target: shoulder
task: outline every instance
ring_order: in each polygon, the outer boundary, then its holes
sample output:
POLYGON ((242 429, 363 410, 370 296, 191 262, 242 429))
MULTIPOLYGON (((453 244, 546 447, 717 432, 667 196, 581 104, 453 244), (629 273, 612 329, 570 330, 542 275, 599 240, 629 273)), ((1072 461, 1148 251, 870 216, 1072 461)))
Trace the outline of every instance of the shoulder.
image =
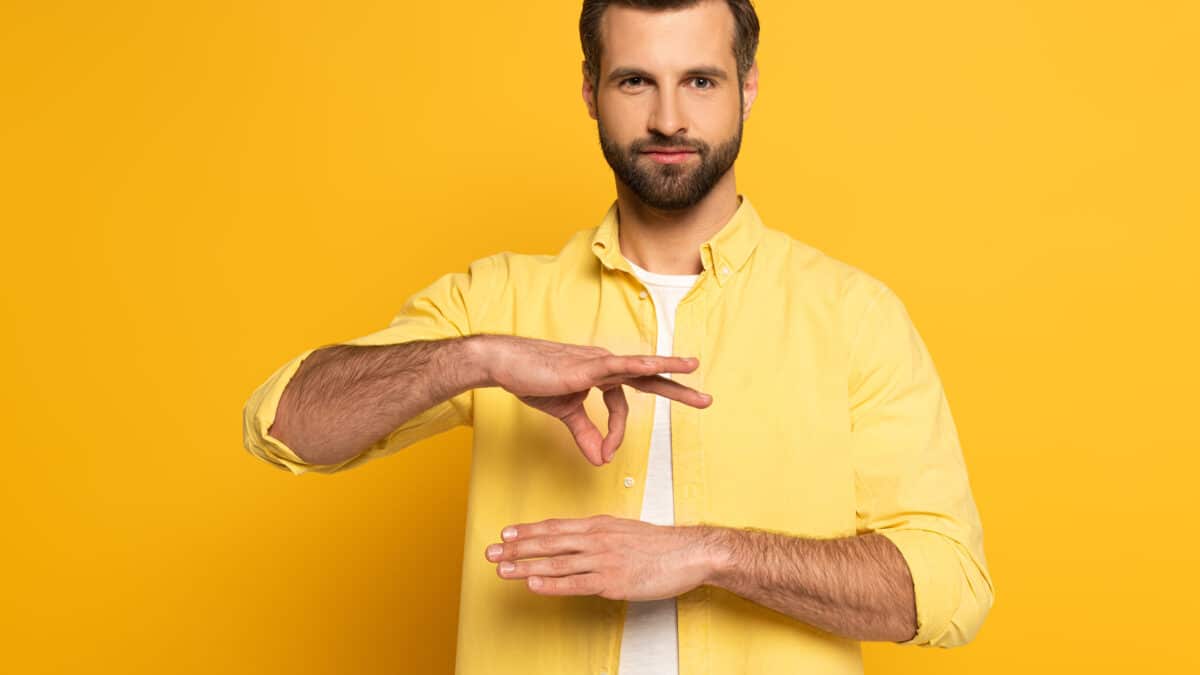
POLYGON ((467 300, 474 326, 492 326, 495 320, 510 316, 516 305, 550 297, 563 289, 575 287, 571 282, 587 275, 585 271, 590 262, 579 255, 580 243, 584 252, 589 251, 580 231, 557 254, 520 252, 509 250, 498 251, 471 261, 465 274, 458 274, 468 282, 467 300))
POLYGON ((540 284, 550 284, 563 281, 565 277, 591 276, 599 262, 590 248, 596 227, 573 231, 557 253, 526 253, 507 250, 497 252, 473 262, 473 269, 478 265, 478 271, 494 281, 502 283, 516 283, 524 289, 530 289, 540 284))
POLYGON ((884 281, 859 267, 780 230, 766 228, 759 245, 764 258, 758 263, 770 275, 777 274, 788 287, 802 293, 811 300, 837 306, 847 318, 859 317, 887 294, 895 295, 884 281))
POLYGON ((784 293, 788 302, 803 305, 803 316, 818 317, 830 327, 849 350, 864 333, 879 333, 907 323, 907 312, 903 302, 884 280, 854 264, 833 255, 786 232, 769 228, 764 232, 755 256, 755 275, 763 293, 784 293))
POLYGON ((474 260, 468 265, 473 282, 478 282, 492 289, 498 289, 515 284, 525 288, 532 283, 536 284, 538 279, 552 275, 555 270, 561 266, 560 256, 541 253, 524 253, 507 250, 502 250, 474 260))

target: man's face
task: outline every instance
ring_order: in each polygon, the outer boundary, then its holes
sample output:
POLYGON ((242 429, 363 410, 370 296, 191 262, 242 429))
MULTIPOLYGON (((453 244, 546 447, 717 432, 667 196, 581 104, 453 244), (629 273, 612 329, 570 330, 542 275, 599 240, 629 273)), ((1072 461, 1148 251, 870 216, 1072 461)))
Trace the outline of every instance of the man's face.
POLYGON ((593 88, 585 75, 584 96, 597 123, 602 151, 616 176, 649 206, 666 210, 690 208, 704 198, 733 165, 740 149, 745 103, 732 47, 735 29, 733 16, 725 0, 710 0, 685 9, 656 12, 619 6, 608 7, 602 19, 603 52, 599 79, 593 88))

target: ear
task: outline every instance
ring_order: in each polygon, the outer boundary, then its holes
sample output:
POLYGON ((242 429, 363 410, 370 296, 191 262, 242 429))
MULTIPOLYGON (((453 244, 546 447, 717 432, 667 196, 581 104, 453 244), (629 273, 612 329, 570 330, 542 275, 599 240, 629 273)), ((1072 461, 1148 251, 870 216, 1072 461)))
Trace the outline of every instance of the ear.
POLYGON ((742 116, 743 120, 748 119, 753 104, 757 96, 759 71, 756 59, 744 79, 743 86, 743 105, 742 116))
POLYGON ((590 76, 586 60, 582 64, 583 85, 582 86, 582 95, 589 112, 590 117, 594 120, 598 120, 595 104, 595 88, 590 76))

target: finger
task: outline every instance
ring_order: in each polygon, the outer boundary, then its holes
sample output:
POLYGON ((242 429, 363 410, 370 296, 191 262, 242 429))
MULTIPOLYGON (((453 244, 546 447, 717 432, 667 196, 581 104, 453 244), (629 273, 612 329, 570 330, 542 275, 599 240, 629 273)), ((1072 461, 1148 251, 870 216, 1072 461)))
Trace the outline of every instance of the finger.
POLYGON ((597 466, 601 466, 603 462, 601 455, 601 445, 603 440, 599 430, 587 415, 584 406, 581 404, 561 418, 571 432, 578 446, 588 461, 597 466))
POLYGON ((599 556, 595 554, 571 554, 533 560, 513 561, 505 561, 497 565, 497 574, 503 578, 510 579, 521 579, 532 575, 558 577, 598 571, 599 556))
POLYGON ((693 358, 648 355, 636 356, 626 356, 608 355, 593 360, 586 372, 595 385, 610 384, 631 376, 640 376, 666 372, 690 372, 698 366, 698 360, 693 358))
POLYGON ((567 534, 559 534, 520 539, 501 544, 500 555, 488 558, 495 562, 534 557, 552 556, 573 553, 593 553, 597 547, 595 537, 585 533, 571 533, 567 534))
POLYGON ((527 580, 527 588, 541 595, 596 595, 603 592, 603 575, 594 572, 564 577, 529 576, 527 580))
POLYGON ((627 379, 624 383, 640 390, 660 395, 697 408, 704 408, 712 403, 712 396, 667 378, 655 375, 627 379))
POLYGON ((603 441, 601 449, 601 458, 603 463, 609 463, 623 440, 628 414, 628 403, 621 384, 617 384, 605 390, 603 395, 604 401, 609 411, 608 424, 608 433, 603 441))
POLYGON ((618 520, 609 514, 598 514, 585 518, 552 518, 532 523, 511 525, 501 529, 501 540, 510 541, 519 537, 526 538, 551 534, 583 533, 592 531, 602 526, 611 526, 618 520), (507 530, 512 530, 512 536, 504 536, 507 530))
MULTIPOLYGON (((647 377, 676 372, 692 372, 699 363, 693 359, 689 365, 688 359, 680 359, 686 363, 681 367, 674 367, 668 362, 662 362, 656 361, 645 364, 638 369, 631 368, 629 372, 624 373, 618 372, 601 377, 595 386, 601 386, 617 382, 626 383, 631 377, 647 377)), ((679 359, 679 357, 654 357, 654 359, 679 359)), ((627 357, 639 359, 650 357, 627 357)))

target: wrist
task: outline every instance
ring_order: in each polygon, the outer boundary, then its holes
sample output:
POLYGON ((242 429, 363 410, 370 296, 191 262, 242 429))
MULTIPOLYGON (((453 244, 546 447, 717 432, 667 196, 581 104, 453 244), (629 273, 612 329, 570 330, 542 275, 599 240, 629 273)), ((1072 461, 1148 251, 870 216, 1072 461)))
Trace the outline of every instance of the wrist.
POLYGON ((471 334, 458 339, 462 349, 462 363, 464 367, 466 388, 471 389, 485 387, 497 386, 493 373, 492 366, 495 360, 495 352, 496 342, 493 335, 486 334, 471 334))
POLYGON ((705 525, 699 525, 697 529, 700 554, 705 571, 703 585, 721 586, 729 571, 731 564, 731 550, 729 546, 729 532, 727 528, 705 525))

